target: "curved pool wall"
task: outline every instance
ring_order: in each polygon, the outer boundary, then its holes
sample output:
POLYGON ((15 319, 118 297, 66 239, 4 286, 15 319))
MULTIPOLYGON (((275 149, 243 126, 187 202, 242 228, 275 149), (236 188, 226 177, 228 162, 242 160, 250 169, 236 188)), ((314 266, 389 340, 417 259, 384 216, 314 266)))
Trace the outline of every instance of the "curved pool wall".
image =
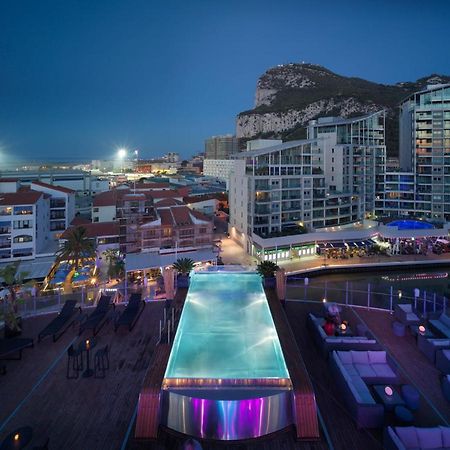
POLYGON ((398 220, 391 222, 387 223, 387 226, 392 227, 396 227, 400 230, 412 230, 431 229, 435 229, 434 225, 428 222, 421 221, 417 220, 398 220))
POLYGON ((191 284, 187 295, 162 385, 161 424, 182 433, 206 439, 237 440, 256 438, 285 428, 293 423, 292 385, 260 276, 254 273, 195 273, 191 278, 191 284))

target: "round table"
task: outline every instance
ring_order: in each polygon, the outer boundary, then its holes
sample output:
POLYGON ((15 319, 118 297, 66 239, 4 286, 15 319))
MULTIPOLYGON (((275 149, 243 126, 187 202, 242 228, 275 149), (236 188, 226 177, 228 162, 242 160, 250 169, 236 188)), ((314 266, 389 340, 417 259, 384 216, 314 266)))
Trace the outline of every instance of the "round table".
POLYGON ((0 450, 13 450, 22 449, 30 442, 32 438, 33 432, 32 427, 26 426, 15 430, 6 437, 1 444, 0 450))
POLYGON ((86 355, 87 365, 86 370, 82 373, 82 377, 85 378, 90 377, 94 375, 94 371, 90 366, 90 350, 91 350, 96 346, 97 342, 93 337, 92 337, 85 340, 84 340, 79 343, 79 349, 83 351, 86 351, 86 355), (89 345, 88 343, 89 340, 89 345))
POLYGON ((399 423, 399 424, 404 425, 410 425, 414 421, 414 417, 412 413, 407 407, 403 406, 396 406, 394 410, 395 417, 399 423))

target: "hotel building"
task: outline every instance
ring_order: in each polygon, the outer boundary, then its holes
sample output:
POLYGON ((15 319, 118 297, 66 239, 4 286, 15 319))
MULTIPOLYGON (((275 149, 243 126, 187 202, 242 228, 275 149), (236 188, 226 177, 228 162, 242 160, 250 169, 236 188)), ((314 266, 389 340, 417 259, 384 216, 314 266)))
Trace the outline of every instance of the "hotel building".
POLYGON ((385 177, 386 192, 380 192, 376 208, 380 215, 397 216, 402 215, 427 219, 439 222, 450 222, 450 84, 445 85, 431 85, 422 91, 412 94, 400 104, 400 171, 386 172, 385 177))
POLYGON ((347 227, 374 216, 376 191, 382 187, 385 159, 384 126, 384 111, 362 117, 350 119, 325 118, 310 122, 308 129, 308 139, 259 148, 235 155, 236 165, 230 176, 230 235, 244 246, 247 252, 259 259, 285 259, 315 253, 315 244, 320 238, 320 233, 334 227, 347 227))

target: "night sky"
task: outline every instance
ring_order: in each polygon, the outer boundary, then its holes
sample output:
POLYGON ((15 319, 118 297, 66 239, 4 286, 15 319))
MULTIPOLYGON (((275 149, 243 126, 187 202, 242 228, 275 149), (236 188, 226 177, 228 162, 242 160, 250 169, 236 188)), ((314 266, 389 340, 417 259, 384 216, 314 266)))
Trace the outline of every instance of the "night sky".
POLYGON ((252 108, 257 78, 268 68, 278 64, 303 61, 320 64, 338 73, 384 83, 413 80, 432 73, 450 74, 450 9, 447 1, 302 1, 259 1, 207 0, 203 1, 101 0, 28 0, 0 0, 0 165, 7 158, 105 158, 114 156, 118 147, 139 148, 142 156, 152 157, 174 150, 187 157, 203 149, 204 138, 215 134, 234 133, 236 113, 252 108))

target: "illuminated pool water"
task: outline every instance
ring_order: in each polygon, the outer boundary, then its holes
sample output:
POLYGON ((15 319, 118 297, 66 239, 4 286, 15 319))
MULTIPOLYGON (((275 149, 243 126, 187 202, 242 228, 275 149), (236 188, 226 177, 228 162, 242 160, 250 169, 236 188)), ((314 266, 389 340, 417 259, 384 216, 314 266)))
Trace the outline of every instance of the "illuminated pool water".
POLYGON ((387 226, 397 227, 400 230, 427 229, 432 229, 434 228, 433 224, 426 222, 415 220, 398 220, 388 223, 387 226))
POLYGON ((191 278, 191 282, 165 374, 165 379, 212 379, 216 380, 257 379, 288 379, 289 375, 265 294, 262 287, 260 275, 253 273, 196 273, 191 278))

